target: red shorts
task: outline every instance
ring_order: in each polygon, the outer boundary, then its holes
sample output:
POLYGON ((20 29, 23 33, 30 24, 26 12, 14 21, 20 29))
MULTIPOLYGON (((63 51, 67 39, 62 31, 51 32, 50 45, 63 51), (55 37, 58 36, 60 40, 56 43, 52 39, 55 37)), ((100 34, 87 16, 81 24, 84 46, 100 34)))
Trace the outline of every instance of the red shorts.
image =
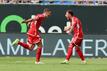
POLYGON ((40 35, 38 35, 34 37, 33 37, 29 35, 28 36, 28 43, 33 44, 35 44, 41 42, 41 38, 40 35))
POLYGON ((71 43, 72 44, 74 44, 76 46, 81 46, 83 38, 73 37, 71 43))

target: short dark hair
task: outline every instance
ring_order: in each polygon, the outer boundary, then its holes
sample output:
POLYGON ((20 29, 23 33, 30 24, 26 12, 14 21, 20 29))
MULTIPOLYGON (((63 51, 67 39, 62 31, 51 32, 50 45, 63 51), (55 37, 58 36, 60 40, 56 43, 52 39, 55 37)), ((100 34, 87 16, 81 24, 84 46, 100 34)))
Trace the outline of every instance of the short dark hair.
POLYGON ((45 7, 44 12, 47 12, 52 11, 50 9, 46 8, 45 7))
POLYGON ((68 10, 65 12, 67 12, 71 15, 73 16, 74 14, 72 10, 68 10))

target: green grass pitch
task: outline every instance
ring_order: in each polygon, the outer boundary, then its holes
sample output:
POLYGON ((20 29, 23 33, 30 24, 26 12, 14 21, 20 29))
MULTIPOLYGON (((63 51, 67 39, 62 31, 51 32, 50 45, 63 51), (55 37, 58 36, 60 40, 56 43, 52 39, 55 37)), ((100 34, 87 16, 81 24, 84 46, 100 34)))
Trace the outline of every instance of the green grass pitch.
POLYGON ((63 58, 48 58, 44 57, 46 58, 41 58, 42 62, 46 63, 45 64, 39 65, 34 64, 35 58, 31 57, 0 57, 0 71, 107 71, 107 60, 106 58, 100 59, 102 58, 98 58, 94 59, 96 58, 85 59, 87 60, 87 64, 81 64, 81 63, 80 59, 76 58, 71 58, 70 63, 68 64, 61 64, 59 63, 65 59, 63 58))

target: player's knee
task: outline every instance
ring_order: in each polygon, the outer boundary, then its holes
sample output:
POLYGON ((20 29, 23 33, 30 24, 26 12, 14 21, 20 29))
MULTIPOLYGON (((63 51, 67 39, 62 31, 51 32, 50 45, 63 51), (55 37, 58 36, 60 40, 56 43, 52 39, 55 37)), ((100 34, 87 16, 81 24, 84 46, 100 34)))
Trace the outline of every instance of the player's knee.
POLYGON ((41 45, 39 46, 38 47, 38 48, 42 48, 42 45, 41 45))
POLYGON ((80 48, 78 47, 76 47, 76 52, 80 51, 80 48))
POLYGON ((29 50, 32 51, 34 49, 30 47, 29 50))
POLYGON ((69 44, 68 48, 73 48, 74 46, 74 44, 72 43, 70 44, 69 44))
POLYGON ((34 47, 34 45, 32 44, 29 45, 29 50, 32 51, 34 47))
POLYGON ((42 43, 40 41, 38 44, 37 42, 38 48, 42 48, 42 43))

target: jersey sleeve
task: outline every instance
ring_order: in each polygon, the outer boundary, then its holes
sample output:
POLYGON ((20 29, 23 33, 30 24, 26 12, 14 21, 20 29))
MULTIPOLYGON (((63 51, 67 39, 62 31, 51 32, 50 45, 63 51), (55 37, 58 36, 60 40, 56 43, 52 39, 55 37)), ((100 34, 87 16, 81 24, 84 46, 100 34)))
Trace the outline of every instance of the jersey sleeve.
POLYGON ((40 19, 39 18, 38 14, 37 16, 35 15, 33 15, 32 14, 31 19, 36 20, 40 19))
POLYGON ((36 15, 32 16, 33 21, 34 20, 36 20, 40 19, 45 18, 45 16, 41 14, 40 15, 36 15))
POLYGON ((72 21, 72 27, 76 27, 76 23, 77 23, 76 19, 73 18, 72 21))

